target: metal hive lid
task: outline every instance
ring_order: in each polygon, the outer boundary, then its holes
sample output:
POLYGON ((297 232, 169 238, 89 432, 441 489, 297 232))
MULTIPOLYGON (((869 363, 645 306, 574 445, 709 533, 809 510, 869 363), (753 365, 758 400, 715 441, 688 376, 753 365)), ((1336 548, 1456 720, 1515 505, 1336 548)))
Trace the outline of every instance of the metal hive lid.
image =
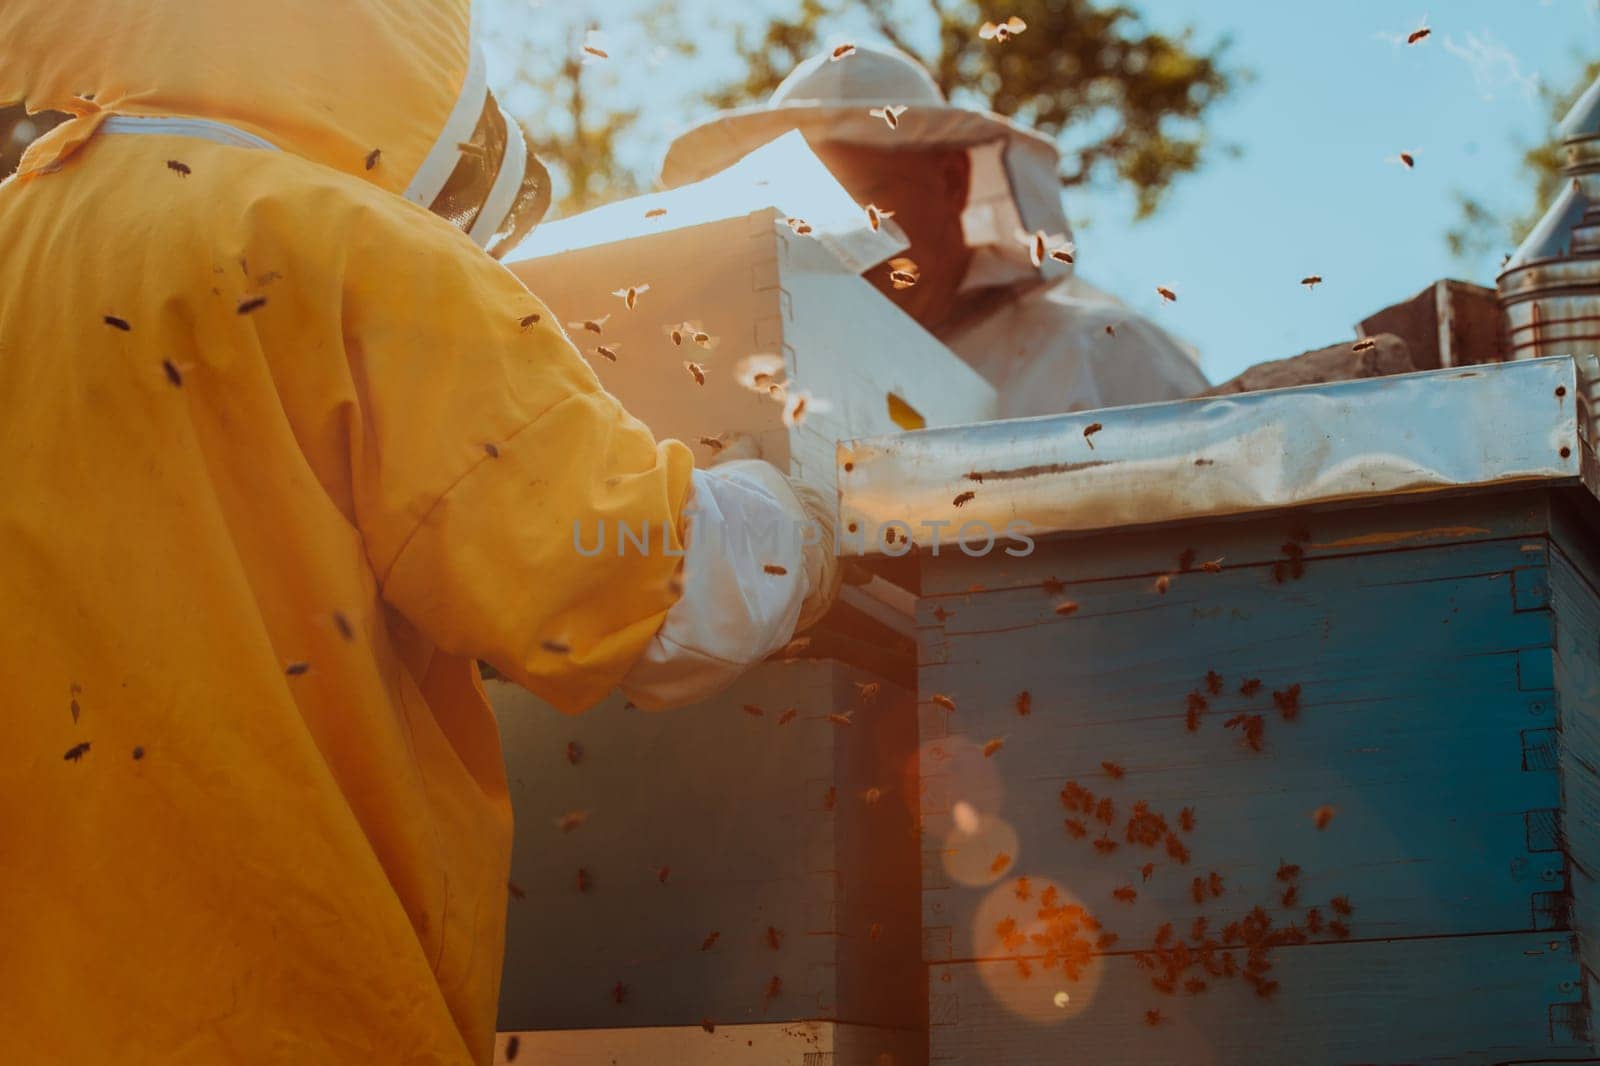
POLYGON ((1578 402, 1586 386, 1572 357, 1556 357, 1261 392, 936 429, 841 443, 838 449, 842 553, 900 555, 913 545, 954 550, 959 539, 982 544, 982 532, 957 534, 965 524, 985 523, 1005 545, 1007 523, 1023 522, 1029 535, 1110 529, 1367 498, 1538 483, 1594 485, 1593 454, 1584 443, 1578 402))

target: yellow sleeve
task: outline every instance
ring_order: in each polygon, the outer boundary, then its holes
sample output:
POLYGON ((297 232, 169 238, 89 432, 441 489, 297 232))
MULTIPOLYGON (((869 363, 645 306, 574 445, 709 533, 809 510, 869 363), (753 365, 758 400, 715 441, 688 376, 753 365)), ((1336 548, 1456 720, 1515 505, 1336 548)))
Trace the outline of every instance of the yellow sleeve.
POLYGON ((677 596, 674 575, 682 555, 682 512, 691 486, 692 455, 675 440, 659 443, 606 392, 548 310, 509 272, 458 234, 404 206, 406 227, 365 227, 346 263, 342 333, 360 410, 360 433, 351 433, 352 487, 358 522, 385 599, 439 647, 453 654, 478 657, 569 714, 581 711, 611 691, 647 646, 677 596), (621 544, 624 526, 634 539, 621 544))

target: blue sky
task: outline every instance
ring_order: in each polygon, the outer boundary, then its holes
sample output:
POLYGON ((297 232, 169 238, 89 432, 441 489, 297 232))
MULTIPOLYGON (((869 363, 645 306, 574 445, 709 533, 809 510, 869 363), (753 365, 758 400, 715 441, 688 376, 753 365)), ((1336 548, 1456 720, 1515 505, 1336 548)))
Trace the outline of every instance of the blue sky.
MULTIPOLYGON (((1218 382, 1254 363, 1349 338, 1356 321, 1446 275, 1490 285, 1505 247, 1474 263, 1452 260, 1443 235, 1459 218, 1455 192, 1468 192, 1511 213, 1528 209, 1532 194, 1518 170, 1522 146, 1543 138, 1549 118, 1534 89, 1540 81, 1565 89, 1577 76, 1584 60, 1600 56, 1600 6, 1593 0, 1357 0, 1127 0, 1158 30, 1194 26, 1199 42, 1231 37, 1230 57, 1255 76, 1215 110, 1209 127, 1215 141, 1239 146, 1237 158, 1216 153, 1200 173, 1182 180, 1154 218, 1135 223, 1131 197, 1116 187, 1072 191, 1068 198, 1084 274, 1198 347, 1208 376, 1218 382), (1434 33, 1415 47, 1393 42, 1425 21, 1434 33), (1180 300, 1164 306, 1153 287, 1174 287, 1180 300), (1415 171, 1390 161, 1402 151, 1415 153, 1415 171), (1326 279, 1314 292, 1298 285, 1310 273, 1326 279)), ((535 35, 554 10, 591 16, 608 34, 615 69, 604 72, 612 100, 645 109, 629 156, 643 172, 658 156, 671 132, 697 109, 693 98, 728 62, 713 51, 685 60, 657 51, 628 16, 646 4, 627 0, 576 5, 530 0, 489 0, 490 25, 535 35)), ((686 25, 702 25, 726 7, 688 0, 677 6, 686 25)), ((506 61, 490 50, 491 79, 504 78, 506 61)), ((756 0, 745 12, 787 6, 756 0)))

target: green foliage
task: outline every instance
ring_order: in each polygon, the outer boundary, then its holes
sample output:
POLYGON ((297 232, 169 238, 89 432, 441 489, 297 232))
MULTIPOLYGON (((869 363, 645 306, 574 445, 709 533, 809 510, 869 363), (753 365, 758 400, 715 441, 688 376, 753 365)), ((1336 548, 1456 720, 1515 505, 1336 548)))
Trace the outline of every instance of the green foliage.
POLYGON ((1558 193, 1562 180, 1562 150, 1556 139, 1556 127, 1582 93, 1600 74, 1600 59, 1586 65, 1580 78, 1563 92, 1541 85, 1539 91, 1549 116, 1549 123, 1536 144, 1524 147, 1521 170, 1534 192, 1530 205, 1513 216, 1496 211, 1479 198, 1460 191, 1456 193, 1461 213, 1460 222, 1446 233, 1447 244, 1453 256, 1463 261, 1480 260, 1498 250, 1507 254, 1520 244, 1558 193))
POLYGON ((1226 41, 1199 50, 1189 30, 1173 38, 1149 30, 1130 6, 1085 0, 923 0, 909 10, 902 0, 860 0, 856 3, 803 0, 795 14, 772 19, 756 40, 736 30, 733 45, 747 67, 743 77, 710 93, 707 99, 721 108, 763 99, 795 64, 821 48, 827 34, 852 16, 866 15, 873 30, 923 63, 950 100, 988 108, 1058 138, 1068 163, 1061 182, 1069 187, 1113 175, 1134 189, 1141 218, 1154 212, 1175 180, 1201 166, 1208 145, 1202 121, 1208 109, 1229 91, 1241 75, 1225 65, 1226 41), (1012 14, 1025 19, 1028 29, 1005 43, 981 40, 976 30, 985 21, 1002 21, 1012 14))

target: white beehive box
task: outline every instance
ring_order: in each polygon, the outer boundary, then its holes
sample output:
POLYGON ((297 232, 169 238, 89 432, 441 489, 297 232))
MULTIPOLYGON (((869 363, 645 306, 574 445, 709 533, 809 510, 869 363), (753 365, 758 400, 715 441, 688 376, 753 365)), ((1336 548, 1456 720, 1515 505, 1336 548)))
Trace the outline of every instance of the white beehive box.
MULTIPOLYGON (((685 441, 703 465, 717 453, 699 438, 738 433, 756 438, 763 458, 818 487, 833 489, 836 441, 895 432, 908 423, 891 415, 891 406, 916 413, 932 427, 989 420, 996 411, 995 391, 981 376, 858 275, 864 265, 901 247, 887 229, 871 234, 862 215, 824 172, 800 194, 764 182, 705 184, 631 200, 548 227, 510 267, 564 324, 605 318, 600 333, 567 326, 607 389, 659 437, 685 441), (758 353, 782 354, 788 382, 819 400, 793 429, 784 423, 782 403, 740 385, 735 378, 739 360, 758 353), (685 337, 681 346, 672 343, 670 326, 688 321, 713 337, 709 350, 685 337), (817 236, 796 234, 784 220, 794 214, 814 221, 817 236), (613 292, 647 284, 632 310, 613 292), (683 364, 690 360, 705 368, 702 385, 683 364), (596 351, 599 344, 615 351, 615 363, 596 351)), ((789 172, 822 165, 806 153, 778 160, 789 172)))

